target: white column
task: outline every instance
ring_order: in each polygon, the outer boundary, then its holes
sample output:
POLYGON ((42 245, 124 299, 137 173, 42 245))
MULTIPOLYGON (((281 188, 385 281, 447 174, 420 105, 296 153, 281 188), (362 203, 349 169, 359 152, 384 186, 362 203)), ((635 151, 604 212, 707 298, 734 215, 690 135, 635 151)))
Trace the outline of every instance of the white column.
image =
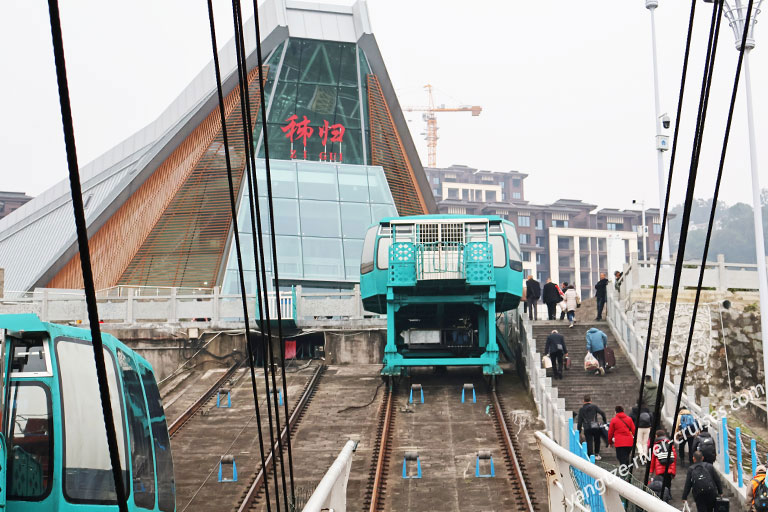
POLYGON ((580 262, 580 247, 579 236, 573 236, 574 265, 575 277, 575 285, 577 293, 581 298, 582 294, 581 287, 580 262))
POLYGON ((549 239, 549 253, 550 273, 550 277, 554 283, 560 283, 559 270, 559 252, 557 240, 558 238, 556 234, 552 234, 550 230, 549 239))

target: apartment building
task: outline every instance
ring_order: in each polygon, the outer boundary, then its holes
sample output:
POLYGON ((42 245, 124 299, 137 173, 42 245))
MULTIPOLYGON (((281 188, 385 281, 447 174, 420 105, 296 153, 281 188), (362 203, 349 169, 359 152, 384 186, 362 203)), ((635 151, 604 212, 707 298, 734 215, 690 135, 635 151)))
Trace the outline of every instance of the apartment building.
MULTIPOLYGON (((524 180, 529 175, 516 171, 503 172, 480 170, 462 165, 454 165, 447 168, 425 168, 440 213, 453 214, 495 214, 510 220, 516 225, 523 255, 524 269, 542 282, 549 276, 556 282, 566 281, 574 284, 584 297, 591 296, 601 271, 611 275, 628 261, 631 253, 638 253, 643 260, 642 235, 642 210, 598 209, 597 205, 577 199, 560 199, 550 204, 533 204, 525 199, 524 180)), ((657 254, 661 227, 658 209, 646 209, 645 213, 646 223, 646 240, 648 256, 654 259, 657 254)))
POLYGON ((18 192, 0 191, 0 218, 4 217, 32 199, 31 197, 22 192, 18 192))

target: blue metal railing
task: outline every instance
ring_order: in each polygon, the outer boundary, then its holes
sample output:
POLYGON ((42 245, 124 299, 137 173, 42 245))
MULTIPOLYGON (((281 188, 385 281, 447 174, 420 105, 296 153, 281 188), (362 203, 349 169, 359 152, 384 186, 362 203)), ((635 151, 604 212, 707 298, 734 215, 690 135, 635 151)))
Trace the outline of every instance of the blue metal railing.
MULTIPOLYGON (((605 512, 605 507, 599 485, 595 479, 579 470, 571 467, 572 474, 578 488, 582 494, 585 506, 588 506, 591 512, 605 512)), ((573 453, 595 464, 595 459, 594 455, 589 456, 586 442, 581 443, 579 437, 579 432, 574 429, 573 418, 568 419, 568 429, 570 434, 569 441, 569 450, 573 453)))

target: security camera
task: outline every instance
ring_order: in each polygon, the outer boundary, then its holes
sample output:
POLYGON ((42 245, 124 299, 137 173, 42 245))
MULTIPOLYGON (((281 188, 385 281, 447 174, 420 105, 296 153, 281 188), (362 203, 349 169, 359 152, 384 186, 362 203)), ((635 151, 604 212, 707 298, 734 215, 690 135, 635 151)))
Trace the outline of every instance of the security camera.
POLYGON ((637 200, 633 199, 632 202, 632 204, 637 204, 637 200))
POLYGON ((670 128, 670 118, 666 113, 661 116, 661 119, 663 127, 663 128, 668 129, 670 128))

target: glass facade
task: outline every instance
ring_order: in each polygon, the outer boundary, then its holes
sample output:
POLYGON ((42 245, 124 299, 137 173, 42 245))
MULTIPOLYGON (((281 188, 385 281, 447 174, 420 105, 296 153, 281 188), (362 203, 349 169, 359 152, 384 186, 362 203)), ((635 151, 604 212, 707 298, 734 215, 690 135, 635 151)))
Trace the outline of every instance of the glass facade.
MULTIPOLYGON (((367 76, 371 71, 364 54, 355 44, 291 38, 278 46, 267 60, 268 70, 265 92, 267 96, 268 137, 275 218, 274 224, 281 283, 287 285, 305 282, 312 286, 347 286, 359 281, 359 264, 366 227, 384 217, 397 216, 397 211, 383 168, 370 165, 371 157, 368 125, 367 76)), ((255 292, 256 278, 248 190, 243 190, 239 205, 238 223, 247 293, 255 292)), ((264 146, 259 122, 254 124, 254 140, 258 141, 257 181, 265 249, 265 266, 270 278, 273 271, 264 161, 264 146)), ((226 294, 240 293, 234 244, 231 240, 221 290, 226 294)))
MULTIPOLYGON (((354 284, 359 281, 360 260, 366 227, 384 217, 398 216, 382 167, 296 161, 270 160, 271 164, 275 229, 281 284, 291 284, 300 281, 310 281, 354 284)), ((250 197, 246 189, 241 197, 238 220, 247 293, 254 293, 256 280, 253 257, 253 240, 249 204, 250 197)), ((258 160, 257 169, 267 272, 272 273, 271 248, 270 243, 264 160, 258 160)), ((236 254, 232 242, 222 289, 225 294, 240 293, 236 254)))
MULTIPOLYGON (((265 91, 270 96, 268 110, 268 126, 270 158, 339 162, 357 165, 371 163, 365 132, 367 101, 360 100, 367 97, 365 76, 370 70, 364 57, 355 44, 292 38, 279 46, 268 59, 269 71, 265 91)), ((264 158, 263 143, 259 148, 259 157, 264 158)), ((260 126, 255 126, 256 136, 260 135, 260 126)))

